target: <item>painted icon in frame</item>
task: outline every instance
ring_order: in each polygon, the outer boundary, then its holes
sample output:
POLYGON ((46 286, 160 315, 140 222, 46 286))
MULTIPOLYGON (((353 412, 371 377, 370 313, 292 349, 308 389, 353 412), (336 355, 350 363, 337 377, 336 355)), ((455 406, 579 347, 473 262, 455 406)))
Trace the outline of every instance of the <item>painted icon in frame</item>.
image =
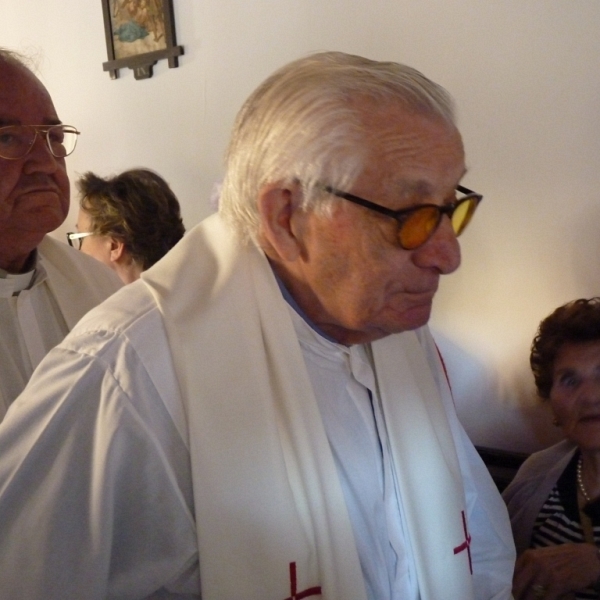
POLYGON ((176 46, 172 0, 102 0, 108 57, 108 61, 103 64, 103 69, 109 72, 112 79, 119 77, 119 69, 127 67, 133 69, 135 79, 146 79, 153 76, 152 68, 159 59, 167 59, 170 68, 178 67, 178 56, 183 55, 183 46, 176 46))

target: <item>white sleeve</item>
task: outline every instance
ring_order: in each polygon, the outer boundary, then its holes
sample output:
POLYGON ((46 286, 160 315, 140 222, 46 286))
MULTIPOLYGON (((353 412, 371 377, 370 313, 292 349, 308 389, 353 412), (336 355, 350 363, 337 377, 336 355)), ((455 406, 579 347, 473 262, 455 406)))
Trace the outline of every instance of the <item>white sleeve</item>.
MULTIPOLYGON (((107 598, 145 598, 174 581, 182 582, 198 562, 188 450, 135 349, 124 340, 114 343, 102 338, 115 334, 104 333, 76 347, 88 347, 92 356, 69 349, 69 339, 47 355, 22 395, 14 403, 0 429, 0 599, 55 600, 99 600, 107 598)), ((199 593, 196 568, 196 582, 189 591, 199 593)))

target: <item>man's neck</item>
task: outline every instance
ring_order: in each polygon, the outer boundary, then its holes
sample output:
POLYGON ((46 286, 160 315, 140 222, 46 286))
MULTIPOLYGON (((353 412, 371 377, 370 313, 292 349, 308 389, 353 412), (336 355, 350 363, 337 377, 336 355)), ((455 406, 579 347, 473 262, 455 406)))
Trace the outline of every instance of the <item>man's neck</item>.
POLYGON ((18 274, 25 273, 34 269, 36 257, 36 252, 35 249, 24 255, 20 255, 16 257, 5 257, 0 256, 0 269, 10 274, 18 274))
POLYGON ((286 301, 303 320, 308 326, 330 342, 338 343, 336 340, 323 331, 313 322, 299 305, 289 291, 275 269, 273 268, 273 264, 269 261, 273 271, 273 273, 277 282, 283 297, 286 301))

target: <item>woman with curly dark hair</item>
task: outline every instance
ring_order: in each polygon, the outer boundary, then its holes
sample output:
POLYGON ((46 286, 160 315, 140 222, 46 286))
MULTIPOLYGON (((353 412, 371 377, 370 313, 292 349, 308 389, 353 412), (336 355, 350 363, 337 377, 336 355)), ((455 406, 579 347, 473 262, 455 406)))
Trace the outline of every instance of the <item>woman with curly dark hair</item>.
POLYGON ((548 403, 554 417, 554 424, 562 429, 566 440, 550 448, 534 454, 526 461, 504 493, 510 515, 519 557, 515 568, 514 595, 517 600, 535 599, 574 598, 578 600, 600 598, 600 297, 576 300, 560 307, 542 321, 532 345, 530 361, 539 397, 548 403))
POLYGON ((177 198, 163 178, 149 169, 131 169, 111 178, 102 178, 91 172, 85 173, 76 183, 81 196, 77 227, 78 231, 66 234, 69 243, 114 269, 126 284, 139 278, 141 272, 153 265, 179 241, 185 232, 180 213, 180 208, 177 198))

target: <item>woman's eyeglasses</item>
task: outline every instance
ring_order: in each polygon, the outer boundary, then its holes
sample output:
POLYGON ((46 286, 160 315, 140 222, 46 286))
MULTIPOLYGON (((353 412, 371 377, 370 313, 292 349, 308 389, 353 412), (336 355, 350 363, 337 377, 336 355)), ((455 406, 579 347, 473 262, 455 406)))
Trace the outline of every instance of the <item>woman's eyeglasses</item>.
POLYGON ((79 250, 81 249, 83 237, 84 238, 95 234, 92 232, 69 232, 66 233, 68 244, 72 247, 74 247, 79 250))

